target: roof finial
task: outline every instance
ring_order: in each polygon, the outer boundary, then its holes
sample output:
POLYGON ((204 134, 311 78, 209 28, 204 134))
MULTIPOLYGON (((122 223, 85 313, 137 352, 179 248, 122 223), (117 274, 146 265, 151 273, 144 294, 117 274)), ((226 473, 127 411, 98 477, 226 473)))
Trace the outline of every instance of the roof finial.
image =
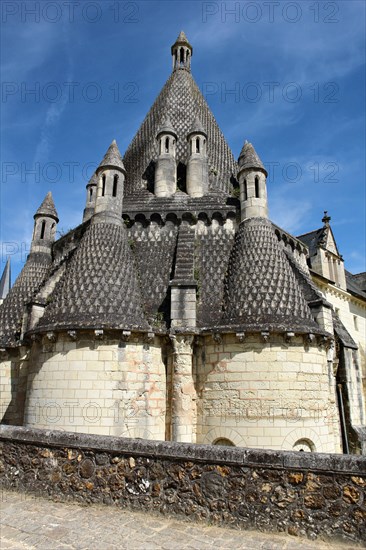
POLYGON ((322 219, 323 225, 324 223, 324 226, 328 227, 329 225, 329 221, 330 223, 331 218, 332 217, 328 216, 328 211, 324 211, 324 215, 322 219))
POLYGON ((181 31, 177 39, 171 48, 171 52, 173 59, 173 70, 184 69, 190 71, 190 60, 193 53, 193 49, 186 36, 184 32, 185 31, 181 31))

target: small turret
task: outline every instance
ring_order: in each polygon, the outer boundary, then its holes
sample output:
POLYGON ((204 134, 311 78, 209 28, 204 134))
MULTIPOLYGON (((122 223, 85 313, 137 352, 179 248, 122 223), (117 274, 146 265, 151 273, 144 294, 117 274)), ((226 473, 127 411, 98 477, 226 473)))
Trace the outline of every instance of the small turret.
POLYGON ((94 212, 97 192, 97 187, 98 179, 95 171, 86 186, 86 204, 83 215, 83 222, 89 220, 92 216, 94 212))
POLYGON ((156 197, 168 197, 172 195, 176 192, 177 184, 176 146, 177 135, 168 117, 167 117, 158 132, 157 137, 159 155, 157 159, 155 170, 154 190, 156 197))
POLYGON ((11 273, 10 260, 10 256, 9 256, 6 263, 2 276, 0 280, 0 305, 2 304, 11 288, 11 273))
POLYGON ((206 146, 207 135, 203 127, 201 122, 197 116, 187 136, 187 139, 189 143, 189 156, 187 166, 187 193, 193 197, 200 197, 208 193, 208 164, 206 146))
POLYGON ((117 224, 122 223, 122 211, 124 184, 126 172, 124 167, 122 158, 115 139, 108 149, 104 157, 96 171, 96 175, 98 180, 97 187, 97 193, 93 218, 93 222, 106 221, 117 224))
POLYGON ((186 36, 184 32, 181 31, 175 43, 171 46, 171 51, 173 59, 173 70, 181 69, 185 69, 190 71, 190 60, 193 53, 193 49, 186 36))
POLYGON ((31 246, 30 254, 39 253, 49 256, 51 255, 52 245, 54 241, 55 237, 57 224, 59 220, 51 192, 48 192, 44 200, 34 215, 34 229, 31 246))
POLYGON ((266 183, 267 172, 264 167, 252 144, 246 141, 242 149, 238 160, 239 168, 238 175, 240 187, 241 217, 241 221, 250 218, 257 217, 268 218, 267 194, 266 183))

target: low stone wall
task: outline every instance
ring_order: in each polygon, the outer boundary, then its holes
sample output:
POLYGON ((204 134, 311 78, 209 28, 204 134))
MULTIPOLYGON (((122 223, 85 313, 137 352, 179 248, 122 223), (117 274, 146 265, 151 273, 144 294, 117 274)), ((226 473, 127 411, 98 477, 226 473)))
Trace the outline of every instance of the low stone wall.
POLYGON ((85 504, 102 503, 178 516, 243 529, 257 529, 265 531, 282 531, 311 538, 338 538, 350 541, 366 541, 366 459, 360 456, 286 452, 129 439, 7 426, 0 426, 0 483, 3 488, 47 496, 57 500, 74 501, 85 504))

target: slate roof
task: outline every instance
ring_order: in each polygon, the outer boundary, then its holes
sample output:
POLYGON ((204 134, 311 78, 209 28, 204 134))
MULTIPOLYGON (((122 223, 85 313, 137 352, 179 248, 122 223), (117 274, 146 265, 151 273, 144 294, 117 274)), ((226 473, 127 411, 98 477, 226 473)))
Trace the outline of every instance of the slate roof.
POLYGON ((332 314, 333 320, 333 324, 334 330, 337 335, 345 347, 347 347, 353 349, 358 349, 357 345, 338 316, 333 312, 332 314))
POLYGON ((0 347, 13 347, 19 344, 19 339, 22 326, 23 317, 25 306, 38 291, 42 284, 46 280, 51 264, 51 260, 47 260, 45 255, 30 254, 25 265, 3 303, 0 307, 0 347))
POLYGON ((347 289, 350 293, 358 297, 366 299, 366 292, 363 291, 359 285, 359 281, 357 279, 353 274, 346 270, 345 271, 347 289))
POLYGON ((65 328, 104 328, 137 329, 146 330, 148 326, 143 313, 141 295, 133 258, 124 225, 116 225, 102 222, 93 224, 87 229, 67 267, 65 275, 57 285, 51 299, 52 300, 40 322, 38 328, 42 330, 49 330, 65 328))
POLYGON ((2 276, 0 280, 0 299, 5 299, 11 287, 11 272, 10 261, 10 257, 8 257, 2 276))
POLYGON ((189 153, 187 135, 198 115, 207 136, 207 151, 210 180, 210 191, 228 193, 230 186, 231 179, 236 177, 237 169, 237 164, 229 147, 210 109, 200 91, 190 72, 186 70, 175 70, 170 76, 141 125, 126 152, 123 159, 126 171, 125 195, 138 194, 143 189, 152 188, 154 179, 154 167, 158 154, 156 136, 166 117, 168 116, 177 135, 176 155, 177 163, 186 164, 189 153))
POLYGON ((115 167, 119 168, 125 172, 125 169, 121 155, 119 149, 117 145, 116 140, 113 140, 106 153, 99 165, 96 172, 98 172, 101 168, 110 167, 115 167))
POLYGON ((310 310, 285 254, 281 248, 275 235, 270 221, 263 218, 251 218, 241 223, 232 249, 225 286, 223 324, 243 327, 248 329, 259 330, 267 327, 270 330, 280 330, 304 332, 319 332, 319 326, 313 321, 310 310))
POLYGON ((42 215, 53 217, 51 218, 55 219, 57 223, 59 221, 57 212, 56 210, 51 192, 48 192, 45 198, 33 217, 40 216, 44 216, 42 215))
POLYGON ((267 176, 267 172, 264 167, 263 164, 255 150, 252 144, 246 141, 243 146, 239 156, 238 164, 240 169, 253 168, 263 170, 267 176))
POLYGON ((309 253, 310 257, 315 255, 319 246, 324 246, 326 243, 327 230, 326 226, 321 228, 296 237, 309 247, 309 253))

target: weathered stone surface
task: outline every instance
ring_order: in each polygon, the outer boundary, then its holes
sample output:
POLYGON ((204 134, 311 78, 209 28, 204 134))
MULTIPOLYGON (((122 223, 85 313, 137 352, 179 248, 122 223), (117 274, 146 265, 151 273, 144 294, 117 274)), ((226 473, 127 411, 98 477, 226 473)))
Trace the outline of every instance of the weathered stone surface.
POLYGON ((244 529, 254 528, 269 531, 285 531, 295 536, 307 536, 312 539, 319 537, 334 537, 350 541, 366 540, 365 480, 365 459, 361 457, 345 457, 333 455, 316 455, 311 463, 311 469, 305 454, 241 449, 127 439, 56 432, 2 426, 0 432, 0 483, 3 488, 46 495, 58 500, 76 501, 84 504, 101 503, 186 517, 192 520, 197 520, 244 529), (283 466, 292 462, 296 465, 296 469, 283 466))

